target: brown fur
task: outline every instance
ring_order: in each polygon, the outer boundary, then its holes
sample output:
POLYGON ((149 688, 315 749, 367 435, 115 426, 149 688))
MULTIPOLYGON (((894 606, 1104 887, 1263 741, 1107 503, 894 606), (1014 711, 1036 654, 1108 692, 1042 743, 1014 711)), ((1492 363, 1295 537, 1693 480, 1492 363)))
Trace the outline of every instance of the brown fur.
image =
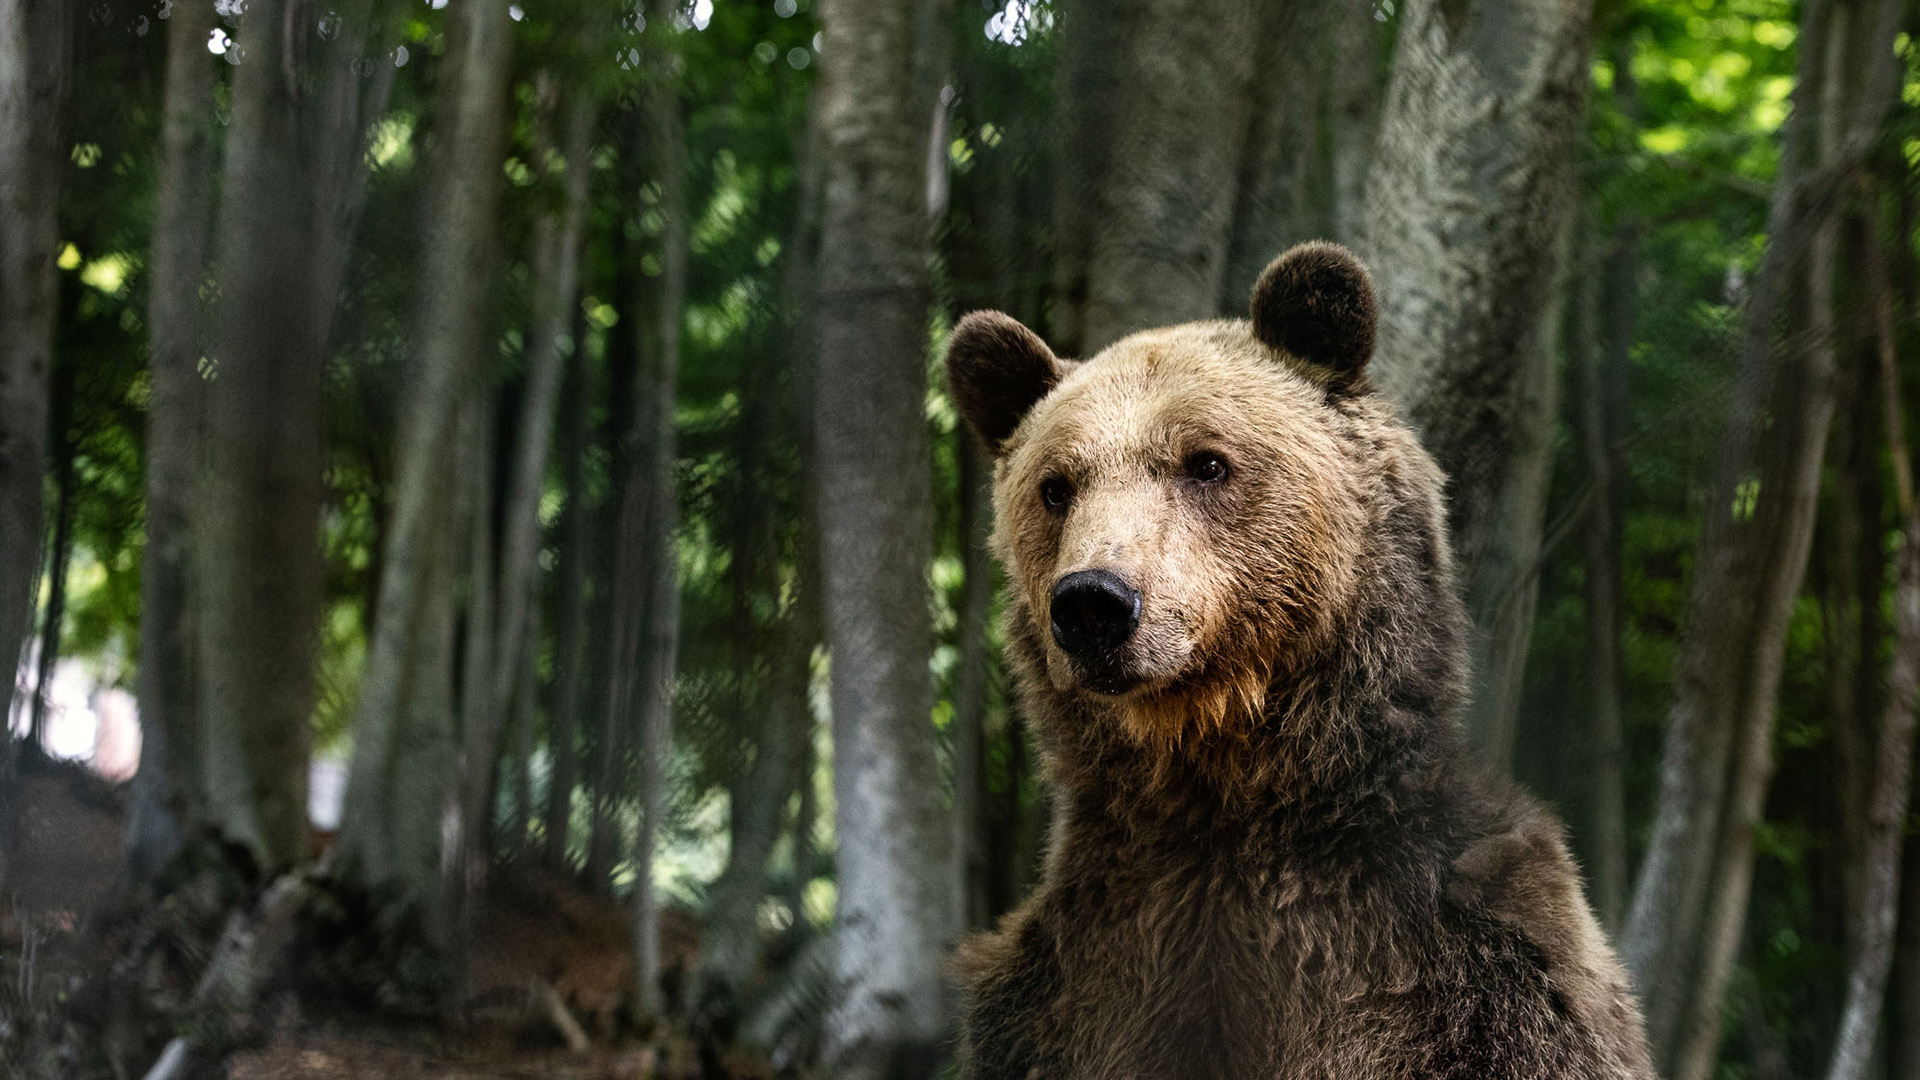
MULTIPOLYGON (((1264 343, 1247 322, 1196 323, 1129 337, 1082 366, 1055 360, 997 322, 979 323, 1019 345, 1024 386, 980 374, 980 340, 956 343, 955 397, 977 429, 998 428, 995 546, 1009 573, 1008 639, 1023 698, 1038 724, 1057 801, 1044 880, 1028 903, 962 949, 968 1076, 1003 1078, 1651 1078, 1640 1021, 1622 972, 1587 907, 1556 822, 1532 801, 1472 777, 1462 765, 1452 722, 1464 688, 1464 618, 1453 588, 1437 469, 1390 409, 1353 378, 1264 343), (1141 624, 1122 654, 1102 660, 1132 680, 1123 694, 1096 694, 1047 632, 1050 589, 1066 573, 1094 567, 1119 573, 1143 594, 1141 624), (1185 466, 1199 452, 1224 456, 1227 479, 1202 485, 1185 466), (1048 509, 1039 489, 1050 478, 1073 491, 1066 510, 1048 509)), ((1307 310, 1355 310, 1340 299, 1307 310)))

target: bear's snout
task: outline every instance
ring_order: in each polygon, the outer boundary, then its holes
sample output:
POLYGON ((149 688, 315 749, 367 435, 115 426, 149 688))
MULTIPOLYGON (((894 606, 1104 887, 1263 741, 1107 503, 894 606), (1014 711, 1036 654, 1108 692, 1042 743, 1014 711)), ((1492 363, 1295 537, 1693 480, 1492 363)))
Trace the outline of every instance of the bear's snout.
POLYGON ((1142 594, 1118 575, 1108 570, 1090 569, 1064 575, 1053 588, 1050 605, 1051 629, 1055 643, 1079 664, 1096 670, 1108 667, 1115 651, 1132 637, 1141 620, 1142 594))

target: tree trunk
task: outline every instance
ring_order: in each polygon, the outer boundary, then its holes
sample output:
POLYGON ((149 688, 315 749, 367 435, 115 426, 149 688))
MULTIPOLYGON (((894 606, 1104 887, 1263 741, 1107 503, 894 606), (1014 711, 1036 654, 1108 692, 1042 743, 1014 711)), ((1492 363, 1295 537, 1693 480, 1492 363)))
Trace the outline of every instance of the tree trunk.
POLYGON ((533 319, 528 341, 522 418, 517 433, 501 526, 503 538, 499 575, 499 608, 495 666, 486 706, 489 731, 497 730, 508 709, 531 710, 518 688, 533 689, 524 675, 531 651, 537 646, 537 605, 540 540, 539 506, 547 471, 567 339, 572 331, 571 313, 577 305, 579 267, 592 169, 587 155, 598 106, 582 91, 563 92, 550 74, 537 78, 537 92, 545 97, 544 113, 561 115, 561 176, 547 179, 561 183, 564 195, 559 211, 543 213, 535 222, 532 254, 534 285, 533 319))
MULTIPOLYGON (((643 572, 646 602, 637 691, 641 817, 636 844, 634 913, 636 1002, 641 1016, 660 1016, 665 1009, 661 987, 660 912, 652 874, 655 848, 666 806, 662 774, 670 748, 672 708, 678 656, 680 607, 679 524, 675 425, 681 325, 684 314, 688 254, 687 153, 678 78, 664 55, 643 100, 649 153, 659 187, 658 211, 662 222, 660 276, 653 285, 652 325, 640 327, 642 372, 639 387, 648 397, 636 409, 642 451, 629 495, 646 498, 643 572)), ((678 8, 677 0, 652 0, 649 9, 663 27, 678 8)))
POLYGON ((1591 488, 1583 533, 1586 621, 1592 702, 1591 716, 1593 784, 1591 803, 1591 843, 1592 891, 1603 925, 1616 933, 1624 913, 1628 880, 1624 783, 1625 745, 1621 703, 1623 681, 1620 529, 1616 513, 1619 506, 1616 437, 1609 424, 1607 370, 1613 365, 1612 340, 1601 340, 1601 293, 1604 285, 1620 286, 1603 270, 1589 271, 1579 283, 1579 320, 1570 346, 1580 363, 1579 402, 1581 444, 1591 488))
POLYGON ((55 373, 51 405, 52 431, 57 432, 51 471, 56 500, 55 518, 47 561, 48 599, 43 614, 36 668, 35 691, 30 714, 28 744, 36 753, 45 751, 47 713, 50 705, 53 679, 61 651, 73 545, 75 498, 74 446, 71 434, 75 375, 71 367, 64 366, 55 373))
POLYGON ((498 706, 491 692, 504 658, 497 650, 497 592, 495 514, 498 491, 496 480, 497 412, 494 389, 489 386, 481 388, 467 402, 455 479, 462 494, 455 518, 467 529, 464 618, 458 706, 458 736, 443 832, 441 903, 447 923, 451 1001, 464 1001, 475 914, 484 891, 488 868, 494 768, 498 758, 498 706))
POLYGON ((582 688, 588 607, 586 600, 587 562, 594 520, 585 503, 584 461, 590 437, 584 324, 576 320, 575 348, 568 362, 564 396, 562 481, 565 501, 562 508, 558 608, 554 658, 555 670, 549 716, 549 777, 545 818, 546 864, 554 871, 568 871, 573 794, 578 778, 579 749, 576 744, 577 719, 583 702, 582 688))
POLYGON ((1827 1073, 1827 1080, 1865 1080, 1871 1064, 1895 948, 1905 816, 1909 801, 1916 701, 1920 701, 1920 504, 1916 503, 1911 456, 1904 429, 1904 403, 1896 353, 1892 304, 1884 260, 1869 217, 1866 225, 1865 262, 1887 436, 1903 530, 1893 600, 1895 639, 1882 716, 1876 734, 1866 813, 1858 923, 1841 1026, 1827 1073))
POLYGON ((1133 331, 1213 316, 1221 298, 1247 125, 1252 113, 1258 5, 1247 0, 1062 0, 1055 149, 1053 339, 1064 355, 1091 354, 1133 331))
POLYGON ((168 58, 162 122, 160 176, 155 200, 148 311, 150 387, 146 420, 145 503, 146 543, 142 555, 139 678, 142 747, 129 818, 127 844, 130 868, 136 880, 148 879, 172 856, 200 811, 193 670, 198 662, 192 582, 192 537, 206 398, 199 369, 204 334, 200 290, 205 277, 212 204, 215 61, 205 47, 216 20, 212 0, 183 0, 175 5, 168 29, 168 58))
POLYGON ((323 572, 318 539, 324 460, 320 386, 326 333, 314 284, 315 219, 307 22, 313 11, 301 0, 258 0, 249 6, 238 38, 249 59, 235 74, 219 228, 217 332, 207 428, 210 448, 197 578, 202 587, 204 626, 201 655, 204 783, 210 817, 228 838, 247 845, 266 867, 287 867, 306 856, 306 789, 315 660, 323 599, 323 572))
MULTIPOLYGON (((504 133, 512 29, 505 0, 472 0, 454 8, 438 109, 445 137, 429 186, 412 366, 395 458, 398 473, 394 506, 384 542, 384 566, 375 627, 369 649, 339 842, 343 862, 367 885, 393 884, 432 909, 439 892, 442 858, 440 822, 452 754, 451 671, 453 582, 460 524, 453 509, 461 415, 475 392, 483 346, 504 133)), ((443 913, 429 909, 430 933, 445 935, 443 913)))
POLYGON ((820 264, 821 352, 815 431, 819 442, 818 488, 827 635, 832 655, 838 890, 834 996, 826 1026, 826 1059, 834 1074, 850 1078, 933 1076, 949 1018, 941 954, 953 931, 947 849, 951 833, 935 753, 929 656, 932 643, 926 576, 931 556, 931 500, 925 406, 929 232, 925 212, 926 125, 933 102, 915 100, 915 4, 909 0, 825 0, 820 98, 825 205, 820 264))
POLYGON ((43 476, 58 287, 55 259, 59 238, 58 210, 68 155, 65 133, 67 104, 71 86, 73 5, 66 0, 0 0, 0 328, 0 464, 0 603, 0 668, 13 672, 31 631, 41 561, 43 476))
POLYGON ((1719 1042, 1721 1000, 1740 940, 1753 869, 1753 825, 1759 820, 1771 765, 1772 724, 1788 621, 1806 568, 1827 431, 1834 407, 1831 330, 1832 194, 1819 191, 1835 171, 1857 166, 1879 126, 1893 81, 1890 48, 1854 58, 1827 55, 1829 45, 1847 40, 1844 30, 1830 34, 1830 14, 1855 11, 1888 29, 1881 40, 1890 42, 1899 4, 1881 0, 1877 17, 1863 0, 1832 7, 1817 0, 1803 11, 1795 111, 1788 121, 1767 229, 1771 242, 1755 277, 1738 373, 1729 405, 1709 506, 1726 508, 1704 520, 1663 757, 1657 818, 1622 937, 1622 953, 1645 1002, 1655 1060, 1675 1080, 1698 1080, 1709 1075, 1719 1042), (1862 80, 1852 103, 1840 100, 1835 82, 1842 71, 1862 80), (1783 341, 1777 335, 1783 313, 1796 332, 1783 341))
MULTIPOLYGON (((1332 28, 1356 12, 1372 26, 1369 3, 1334 4, 1326 0, 1297 0, 1265 5, 1258 11, 1257 55, 1239 169, 1225 274, 1217 309, 1224 317, 1245 317, 1254 281, 1276 255, 1296 243, 1329 235, 1334 227, 1332 162, 1322 150, 1323 106, 1338 78, 1329 44, 1335 44, 1332 28)), ((1336 121, 1332 137, 1342 139, 1344 128, 1336 121)))
POLYGON ((1331 106, 1329 120, 1332 161, 1333 234, 1340 242, 1353 245, 1365 239, 1364 196, 1378 132, 1386 80, 1384 40, 1388 37, 1376 3, 1349 2, 1336 5, 1332 23, 1331 106))
POLYGON ((1476 630, 1473 647, 1476 688, 1468 715, 1468 733, 1485 761, 1498 771, 1509 769, 1527 645, 1530 637, 1555 414, 1554 338, 1573 191, 1573 169, 1585 98, 1591 0, 1411 0, 1404 8, 1392 76, 1366 191, 1367 250, 1382 304, 1376 377, 1378 387, 1401 407, 1449 478, 1449 512, 1456 563, 1476 630))

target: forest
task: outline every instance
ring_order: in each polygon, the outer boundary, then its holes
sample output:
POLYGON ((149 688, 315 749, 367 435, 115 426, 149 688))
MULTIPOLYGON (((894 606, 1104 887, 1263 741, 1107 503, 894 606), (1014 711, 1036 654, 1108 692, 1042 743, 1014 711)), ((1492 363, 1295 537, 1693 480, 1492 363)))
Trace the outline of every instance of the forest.
POLYGON ((959 421, 942 369, 948 331, 968 311, 1005 310, 1076 358, 1141 329, 1245 313, 1255 276, 1291 243, 1331 238, 1367 261, 1382 305, 1374 378, 1449 476, 1447 516, 1472 633, 1472 703, 1458 719, 1479 768, 1516 779, 1556 811, 1641 1002, 1661 1077, 1920 1080, 1920 806, 1910 779, 1920 687, 1920 507, 1909 428, 1920 389, 1920 4, 1881 0, 0 0, 0 639, 19 656, 0 771, 0 1075, 25 1078, 945 1076, 953 1069, 955 944, 1016 906, 1040 872, 1051 810, 1046 765, 1008 674, 986 452, 959 421))

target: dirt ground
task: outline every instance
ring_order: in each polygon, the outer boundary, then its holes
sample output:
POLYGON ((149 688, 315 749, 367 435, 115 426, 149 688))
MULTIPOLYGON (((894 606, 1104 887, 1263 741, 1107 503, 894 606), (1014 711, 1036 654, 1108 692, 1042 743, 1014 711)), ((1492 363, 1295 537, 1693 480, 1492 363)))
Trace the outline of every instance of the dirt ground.
MULTIPOLYGON (((437 1078, 448 1080, 631 1080, 702 1075, 692 1045, 676 1036, 643 1041, 622 1024, 631 929, 624 905, 549 874, 499 871, 475 935, 467 1019, 458 1031, 376 1026, 381 1021, 305 1015, 297 1006, 273 1010, 265 1029, 223 1066, 229 1080, 297 1080, 437 1078), (549 984, 593 1043, 587 1052, 571 1053, 540 1003, 549 984)), ((0 909, 0 1075, 29 1077, 141 1076, 150 1065, 152 1033, 119 1035, 109 1019, 58 1014, 67 993, 91 980, 119 987, 142 985, 95 927, 125 900, 122 842, 126 792, 77 768, 42 763, 22 776, 18 821, 0 909), (109 1051, 110 1070, 87 1069, 84 1062, 88 1042, 123 1038, 128 1049, 109 1051), (40 1048, 12 1046, 34 1008, 42 1010, 40 1048)), ((698 927, 682 913, 669 913, 664 929, 667 961, 686 960, 697 949, 698 927)), ((772 1076, 762 1062, 743 1056, 724 1061, 724 1076, 772 1076)))

